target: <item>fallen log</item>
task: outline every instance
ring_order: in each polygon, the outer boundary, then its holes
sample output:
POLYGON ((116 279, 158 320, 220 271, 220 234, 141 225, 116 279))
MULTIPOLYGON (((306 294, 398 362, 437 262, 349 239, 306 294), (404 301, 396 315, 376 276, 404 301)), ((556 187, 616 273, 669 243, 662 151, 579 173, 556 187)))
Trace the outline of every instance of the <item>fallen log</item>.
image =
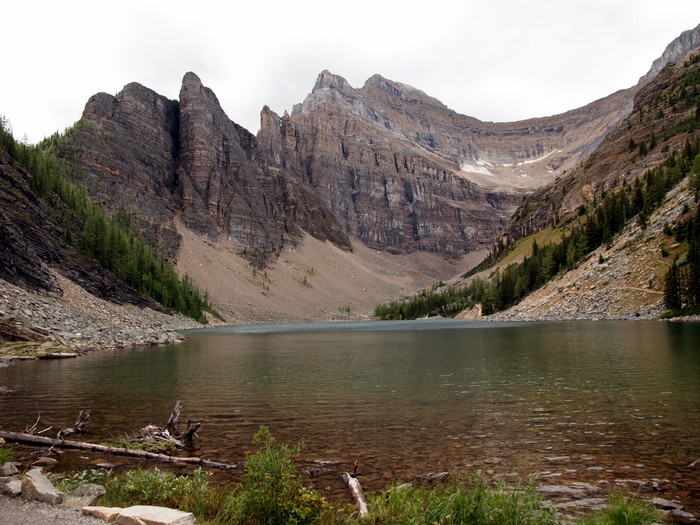
POLYGON ((84 442, 63 440, 28 434, 3 431, 0 431, 0 437, 6 441, 24 444, 43 446, 52 446, 56 447, 83 450, 108 454, 113 455, 119 455, 163 462, 166 463, 200 465, 202 466, 227 470, 237 468, 238 465, 229 464, 217 462, 195 457, 178 457, 127 448, 115 447, 84 442))
POLYGON ((369 513, 368 507, 364 495, 362 487, 358 479, 356 477, 357 463, 356 461, 354 471, 352 474, 348 473, 344 473, 342 477, 345 484, 349 489, 356 503, 358 510, 358 514, 360 518, 366 517, 369 513))

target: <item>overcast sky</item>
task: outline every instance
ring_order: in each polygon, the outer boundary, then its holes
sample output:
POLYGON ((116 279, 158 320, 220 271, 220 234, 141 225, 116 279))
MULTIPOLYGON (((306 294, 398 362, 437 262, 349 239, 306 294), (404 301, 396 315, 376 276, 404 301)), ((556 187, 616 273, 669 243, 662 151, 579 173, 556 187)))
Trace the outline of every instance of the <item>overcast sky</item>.
POLYGON ((224 1, 202 0, 44 1, 24 0, 5 3, 0 13, 4 52, 0 65, 0 113, 10 120, 16 138, 37 141, 78 121, 88 97, 102 91, 114 94, 134 80, 172 99, 177 99, 183 74, 192 70, 215 92, 228 116, 254 133, 259 129, 259 113, 265 103, 280 114, 305 98, 324 68, 344 77, 356 88, 375 73, 420 89, 459 112, 484 120, 509 121, 561 113, 635 84, 676 36, 700 24, 700 0, 400 0, 322 0, 270 0, 224 1))

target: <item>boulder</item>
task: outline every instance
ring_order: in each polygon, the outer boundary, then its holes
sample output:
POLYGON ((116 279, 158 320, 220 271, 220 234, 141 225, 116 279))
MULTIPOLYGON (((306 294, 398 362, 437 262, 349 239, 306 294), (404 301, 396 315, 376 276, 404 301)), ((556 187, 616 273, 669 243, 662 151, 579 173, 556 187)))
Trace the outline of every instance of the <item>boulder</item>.
POLYGON ((576 488, 565 485, 543 485, 538 487, 536 491, 550 495, 564 495, 578 497, 582 497, 586 495, 586 491, 581 488, 576 488))
POLYGON ((669 511, 670 518, 672 519, 674 523, 691 524, 698 523, 698 521, 693 514, 682 510, 674 509, 669 511))
POLYGON ((119 507, 88 506, 84 506, 81 510, 83 514, 93 516, 103 520, 110 523, 114 522, 120 513, 123 509, 119 507))
POLYGON ((22 497, 26 499, 42 501, 54 504, 61 504, 65 494, 54 487, 50 481, 41 473, 40 469, 32 468, 27 473, 22 480, 21 485, 21 489, 22 497))
POLYGON ((652 499, 652 504, 657 508, 665 510, 684 510, 684 506, 680 501, 676 500, 669 500, 661 497, 657 497, 652 499))
POLYGON ((86 484, 80 486, 70 493, 66 494, 63 500, 63 504, 71 507, 80 509, 80 508, 94 505, 101 496, 105 494, 105 489, 102 485, 96 484, 86 484))
POLYGON ((19 479, 11 477, 4 477, 0 479, 0 494, 4 494, 12 496, 19 496, 22 491, 22 483, 19 479))
POLYGON ((21 464, 16 462, 5 462, 0 469, 0 475, 5 476, 13 476, 19 473, 18 466, 21 466, 21 464))
POLYGON ((119 525, 194 525, 195 521, 194 514, 164 507, 139 505, 126 508, 120 512, 115 521, 119 525))

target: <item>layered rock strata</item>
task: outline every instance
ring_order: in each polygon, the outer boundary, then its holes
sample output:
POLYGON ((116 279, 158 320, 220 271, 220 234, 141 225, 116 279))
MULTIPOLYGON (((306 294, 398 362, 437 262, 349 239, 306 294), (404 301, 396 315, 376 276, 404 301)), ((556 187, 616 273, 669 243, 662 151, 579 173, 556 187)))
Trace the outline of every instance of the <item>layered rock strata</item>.
POLYGON ((555 179, 569 179, 569 170, 588 157, 611 130, 616 128, 631 111, 634 94, 668 62, 696 43, 698 28, 676 39, 638 85, 561 115, 509 123, 484 122, 455 112, 418 89, 374 75, 358 90, 339 76, 323 70, 307 98, 282 117, 263 107, 260 131, 256 137, 228 118, 214 93, 192 72, 184 76, 178 101, 171 101, 138 84, 129 84, 116 97, 100 93, 89 100, 82 119, 58 146, 63 156, 80 167, 91 194, 113 211, 121 209, 130 212, 135 228, 170 257, 175 259, 180 240, 173 223, 179 215, 189 229, 213 241, 229 241, 258 268, 273 262, 284 246, 298 242, 304 232, 350 250, 352 236, 370 247, 395 253, 432 252, 447 255, 468 253, 489 246, 520 203, 522 196, 555 179))

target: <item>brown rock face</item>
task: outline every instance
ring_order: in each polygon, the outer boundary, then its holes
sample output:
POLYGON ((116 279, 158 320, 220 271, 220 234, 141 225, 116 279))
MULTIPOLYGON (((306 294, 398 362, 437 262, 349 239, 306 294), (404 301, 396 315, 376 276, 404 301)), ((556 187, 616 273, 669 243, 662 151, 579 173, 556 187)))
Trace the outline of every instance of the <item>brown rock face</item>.
POLYGON ((171 257, 175 255, 179 241, 174 229, 173 218, 177 204, 172 197, 176 187, 176 162, 178 147, 177 134, 179 127, 179 104, 164 97, 136 83, 130 83, 116 97, 103 93, 96 94, 87 102, 82 118, 65 137, 60 154, 78 166, 84 179, 79 181, 87 187, 91 197, 111 211, 124 210, 130 212, 133 225, 145 239, 171 257))
POLYGON ((621 92, 584 108, 555 117, 508 124, 486 123, 455 113, 435 99, 412 87, 387 80, 378 75, 371 77, 361 89, 355 90, 343 78, 324 71, 319 76, 312 92, 303 103, 295 107, 292 116, 279 117, 267 108, 263 109, 258 144, 260 161, 285 172, 287 176, 312 189, 337 218, 349 234, 357 237, 370 247, 408 252, 423 251, 446 253, 464 253, 488 246, 520 201, 524 192, 552 179, 561 170, 583 158, 626 113, 632 93, 621 92))
POLYGON ((179 215, 190 230, 214 240, 227 239, 259 267, 273 260, 285 244, 297 242, 303 231, 349 250, 351 235, 370 247, 397 253, 434 252, 447 255, 462 254, 488 247, 521 201, 523 193, 556 176, 562 168, 582 158, 625 113, 630 94, 622 92, 565 115, 510 124, 485 123, 456 113, 417 89, 375 75, 360 89, 353 89, 344 78, 325 72, 320 74, 311 94, 289 115, 280 116, 263 107, 260 132, 256 138, 227 117, 213 92, 192 73, 186 73, 177 103, 136 84, 130 84, 116 97, 100 93, 89 100, 82 121, 64 138, 61 154, 82 168, 90 193, 112 210, 128 210, 136 227, 172 258, 180 242, 173 223, 179 215))
POLYGON ((115 97, 103 93, 94 96, 88 101, 82 119, 60 144, 60 154, 79 167, 91 196, 112 211, 126 210, 134 227, 148 240, 171 258, 175 257, 180 240, 174 228, 175 216, 181 216, 188 228, 213 240, 224 238, 239 246, 248 258, 257 265, 263 265, 277 254, 285 242, 294 242, 301 234, 301 228, 324 240, 329 240, 344 248, 350 248, 349 239, 331 215, 312 193, 281 176, 279 169, 270 169, 250 160, 256 143, 254 136, 228 119, 213 92, 204 86, 196 75, 189 73, 184 76, 179 102, 169 100, 138 84, 129 84, 115 97))
POLYGON ((301 235, 300 228, 310 232, 320 239, 331 241, 349 250, 349 240, 337 223, 313 194, 284 177, 280 170, 250 159, 256 153, 256 140, 249 132, 230 121, 221 108, 215 95, 192 72, 184 76, 180 97, 180 115, 178 177, 182 197, 181 208, 186 225, 195 232, 217 238, 222 236, 242 248, 262 265, 279 253, 285 241, 293 241, 301 235))

